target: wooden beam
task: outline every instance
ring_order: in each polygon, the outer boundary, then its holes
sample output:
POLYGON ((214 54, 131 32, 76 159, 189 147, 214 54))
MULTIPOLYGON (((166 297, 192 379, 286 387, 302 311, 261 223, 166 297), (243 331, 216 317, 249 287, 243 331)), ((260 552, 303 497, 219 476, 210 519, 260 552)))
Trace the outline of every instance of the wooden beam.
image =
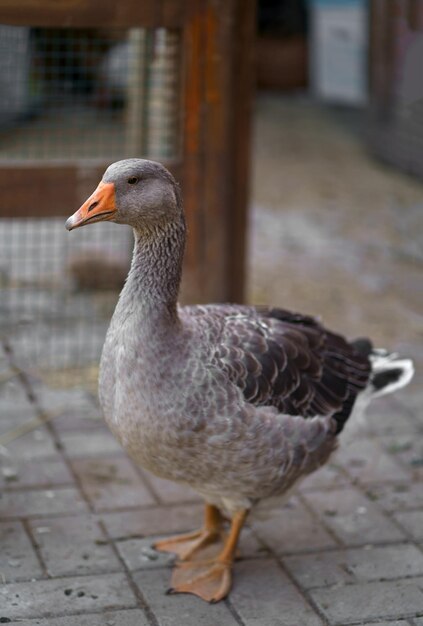
MULTIPOLYGON (((15 218, 67 216, 74 212, 98 184, 110 161, 102 163, 97 162, 93 163, 81 161, 76 163, 60 164, 42 164, 30 162, 22 162, 22 164, 1 164, 0 171, 0 218, 15 218)), ((164 163, 177 179, 181 179, 181 164, 174 162, 164 163)))
POLYGON ((182 27, 185 17, 185 0, 172 0, 172 11, 169 7, 169 0, 163 2, 167 10, 163 10, 162 0, 147 1, 133 0, 118 1, 114 0, 19 0, 0 0, 0 23, 22 26, 43 27, 111 28, 131 28, 139 26, 147 28, 165 27, 169 28, 182 27))

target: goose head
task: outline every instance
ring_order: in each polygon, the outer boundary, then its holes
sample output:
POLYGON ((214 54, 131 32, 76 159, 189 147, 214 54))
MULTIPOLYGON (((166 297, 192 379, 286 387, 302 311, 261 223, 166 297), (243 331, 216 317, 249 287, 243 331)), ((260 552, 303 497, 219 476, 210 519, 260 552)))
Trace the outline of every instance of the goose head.
POLYGON ((66 229, 71 230, 89 224, 102 221, 110 221, 122 224, 128 224, 139 231, 180 219, 182 215, 182 207, 178 187, 173 177, 164 166, 157 162, 141 159, 127 159, 113 163, 107 168, 100 183, 95 190, 83 204, 66 222, 66 229))

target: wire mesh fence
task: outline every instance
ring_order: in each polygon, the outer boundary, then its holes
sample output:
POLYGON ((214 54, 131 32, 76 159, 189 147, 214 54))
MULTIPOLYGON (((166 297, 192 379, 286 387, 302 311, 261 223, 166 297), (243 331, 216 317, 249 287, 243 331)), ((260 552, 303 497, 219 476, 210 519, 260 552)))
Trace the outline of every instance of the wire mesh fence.
POLYGON ((0 249, 1 335, 7 339, 21 366, 60 384, 84 381, 91 384, 94 376, 88 375, 97 364, 108 323, 129 264, 132 234, 128 228, 104 224, 69 234, 64 228, 64 220, 60 218, 0 220, 0 249))
POLYGON ((118 158, 144 154, 156 158, 174 157, 178 154, 180 109, 179 95, 180 31, 135 29, 104 32, 88 29, 34 29, 0 25, 0 159, 18 159, 118 158))
MULTIPOLYGON (((82 169, 85 160, 108 162, 133 156, 147 156, 154 159, 176 158, 180 150, 180 80, 181 36, 178 30, 154 29, 104 30, 88 29, 28 28, 0 25, 0 165, 14 163, 18 166, 38 162, 77 162, 82 169)), ((128 268, 133 234, 125 228, 106 224, 69 233, 64 229, 64 217, 41 218, 43 197, 34 198, 25 218, 13 219, 2 201, 0 188, 0 332, 24 366, 50 379, 70 383, 92 382, 109 319, 128 268)))

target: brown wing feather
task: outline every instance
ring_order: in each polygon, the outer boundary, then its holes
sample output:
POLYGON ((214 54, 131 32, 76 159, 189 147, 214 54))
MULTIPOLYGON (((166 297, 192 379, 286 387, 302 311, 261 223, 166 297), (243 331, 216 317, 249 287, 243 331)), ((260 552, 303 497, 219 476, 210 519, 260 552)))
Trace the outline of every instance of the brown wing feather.
POLYGON ((247 401, 257 405, 273 405, 284 413, 306 417, 318 415, 332 415, 337 423, 337 432, 341 431, 351 412, 356 396, 367 384, 370 372, 369 358, 358 352, 356 348, 342 337, 325 329, 316 319, 279 309, 257 309, 241 307, 237 309, 228 309, 222 334, 216 348, 215 357, 231 380, 241 389, 247 401))

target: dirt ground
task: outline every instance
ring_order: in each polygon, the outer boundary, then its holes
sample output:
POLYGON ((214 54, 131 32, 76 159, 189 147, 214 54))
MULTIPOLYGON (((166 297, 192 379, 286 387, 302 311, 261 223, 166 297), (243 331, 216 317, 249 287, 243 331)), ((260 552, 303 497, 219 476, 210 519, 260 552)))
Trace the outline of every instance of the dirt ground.
POLYGON ((364 113, 320 107, 301 97, 285 98, 262 94, 257 100, 254 133, 252 200, 250 224, 248 299, 256 303, 272 303, 290 309, 322 316, 327 325, 351 337, 368 335, 379 345, 413 357, 419 365, 423 365, 421 342, 423 331, 422 305, 423 282, 423 183, 374 159, 366 150, 364 113))

